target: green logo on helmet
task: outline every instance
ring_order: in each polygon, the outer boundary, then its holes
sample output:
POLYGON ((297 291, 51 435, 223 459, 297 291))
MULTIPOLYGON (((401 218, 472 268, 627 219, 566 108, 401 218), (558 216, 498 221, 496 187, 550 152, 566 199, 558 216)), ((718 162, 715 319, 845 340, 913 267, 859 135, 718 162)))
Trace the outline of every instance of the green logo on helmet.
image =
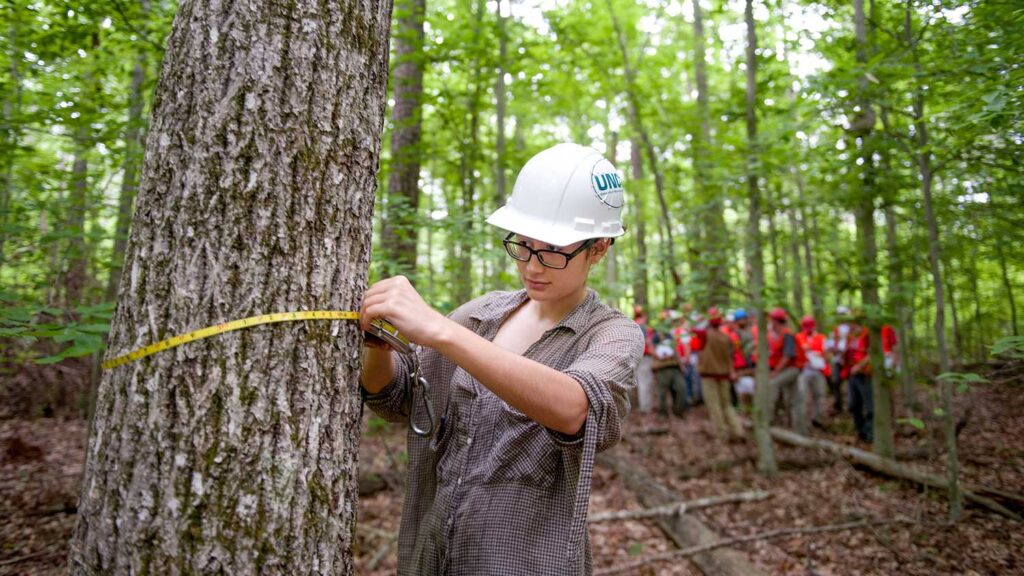
POLYGON ((592 183, 593 189, 597 197, 602 203, 611 208, 617 209, 622 207, 623 203, 623 195, 624 191, 622 185, 621 180, 618 174, 614 172, 592 173, 592 183))

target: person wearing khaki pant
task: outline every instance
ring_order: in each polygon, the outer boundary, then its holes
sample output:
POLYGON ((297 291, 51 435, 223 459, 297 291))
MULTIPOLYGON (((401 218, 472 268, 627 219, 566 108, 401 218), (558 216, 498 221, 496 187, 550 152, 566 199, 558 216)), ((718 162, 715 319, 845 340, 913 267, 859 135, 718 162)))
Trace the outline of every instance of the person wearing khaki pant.
POLYGON ((732 405, 730 390, 732 381, 736 379, 733 364, 733 344, 729 336, 721 331, 722 315, 716 307, 708 311, 708 326, 705 345, 698 358, 698 370, 703 382, 704 399, 715 435, 721 440, 732 439, 742 439, 744 435, 742 426, 732 405))

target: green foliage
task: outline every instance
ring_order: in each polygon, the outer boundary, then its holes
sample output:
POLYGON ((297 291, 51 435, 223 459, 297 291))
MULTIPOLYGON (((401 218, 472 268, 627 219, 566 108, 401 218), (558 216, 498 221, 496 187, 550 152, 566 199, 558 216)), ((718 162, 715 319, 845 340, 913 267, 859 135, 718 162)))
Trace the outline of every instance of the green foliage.
MULTIPOLYGON (((881 241, 878 277, 884 305, 865 310, 872 322, 897 322, 897 308, 916 311, 901 355, 927 360, 934 344, 932 296, 922 215, 918 154, 927 149, 937 174, 933 189, 944 273, 955 301, 947 304, 947 318, 958 313, 954 352, 981 360, 988 350, 1020 359, 1024 353, 1021 339, 998 339, 1021 331, 1016 310, 1024 275, 1024 221, 1020 142, 1024 129, 1024 69, 1018 65, 1024 52, 1024 10, 1009 2, 873 3, 868 61, 858 64, 855 54, 850 3, 804 1, 777 6, 757 3, 758 65, 758 158, 763 196, 767 291, 771 303, 784 304, 794 317, 816 310, 820 327, 829 329, 836 305, 859 307, 865 277, 851 214, 861 192, 856 117, 861 80, 878 116, 871 127, 877 212, 887 209, 895 220, 892 247, 881 241), (912 113, 919 90, 925 99, 922 118, 912 113), (926 148, 916 138, 922 125, 931 137, 926 148), (813 275, 804 269, 805 245, 813 261, 813 275), (802 282, 804 300, 795 303, 795 282, 802 282)), ((595 269, 590 281, 608 301, 628 310, 642 274, 655 311, 676 299, 666 264, 667 236, 648 161, 635 174, 630 165, 632 145, 640 136, 629 105, 647 130, 660 167, 684 299, 703 309, 712 265, 725 271, 731 307, 749 307, 749 263, 743 253, 747 215, 743 13, 725 1, 703 1, 708 87, 708 158, 699 183, 693 147, 702 121, 696 99, 695 37, 690 3, 570 0, 549 4, 542 14, 516 2, 502 28, 491 4, 477 0, 428 1, 423 53, 410 56, 425 63, 419 206, 384 199, 391 162, 386 141, 381 160, 378 219, 413 213, 418 243, 414 282, 429 302, 446 312, 486 290, 519 288, 517 274, 484 218, 505 199, 496 198, 496 74, 506 72, 506 175, 510 192, 517 171, 534 153, 561 140, 576 140, 611 156, 627 178, 626 235, 615 243, 615 276, 595 269), (610 12, 620 23, 633 82, 628 83, 610 12), (723 258, 706 252, 708 233, 724 236, 728 252, 723 258), (724 229, 707 230, 708 208, 723 206, 724 229), (502 60, 498 47, 500 29, 508 40, 508 56, 502 60), (641 223, 648 255, 642 260, 637 239, 641 223)), ((105 286, 117 260, 113 250, 118 200, 131 148, 126 138, 133 66, 142 59, 145 69, 144 102, 149 106, 176 3, 102 0, 74 5, 54 0, 15 0, 0 6, 0 49, 0 285, 4 290, 1 335, 49 361, 97 350, 107 319, 74 311, 106 301, 105 286), (80 294, 71 289, 72 263, 85 261, 80 294)), ((399 271, 382 253, 378 220, 370 280, 399 271)))
POLYGON ((911 417, 912 418, 901 418, 897 419, 897 423, 904 424, 908 424, 915 428, 919 430, 924 430, 926 426, 924 422, 920 419, 911 417))
POLYGON ((998 340, 991 346, 991 354, 994 356, 1004 355, 1010 358, 1019 359, 1024 359, 1024 336, 1008 336, 998 340))
POLYGON ((11 342, 19 342, 24 346, 8 348, 14 350, 24 349, 38 343, 42 344, 41 349, 59 349, 58 352, 34 359, 37 364, 53 364, 68 358, 86 356, 102 350, 104 346, 104 336, 108 331, 114 308, 111 303, 93 306, 80 306, 68 311, 51 307, 27 306, 10 306, 0 309, 0 339, 6 339, 11 342), (61 318, 76 318, 70 322, 62 322, 61 318))

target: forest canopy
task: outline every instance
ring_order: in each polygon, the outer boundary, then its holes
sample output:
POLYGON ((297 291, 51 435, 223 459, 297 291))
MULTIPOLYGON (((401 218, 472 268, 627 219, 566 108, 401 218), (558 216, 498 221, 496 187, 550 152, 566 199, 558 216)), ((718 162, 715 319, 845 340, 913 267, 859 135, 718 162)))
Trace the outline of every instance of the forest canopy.
MULTIPOLYGON (((877 282, 880 303, 867 311, 874 319, 900 324, 910 352, 933 358, 935 305, 923 182, 931 187, 952 357, 961 361, 985 358, 994 341, 1020 331, 1016 299, 1024 281, 1022 155, 1024 9, 1014 2, 920 1, 866 3, 866 46, 857 43, 853 6, 844 0, 754 2, 757 31, 754 140, 748 134, 744 7, 739 1, 703 0, 698 23, 692 1, 652 2, 625 0, 527 2, 428 1, 419 40, 413 2, 396 2, 392 31, 392 70, 411 61, 423 72, 414 116, 422 126, 418 140, 390 146, 401 119, 386 123, 376 209, 371 279, 404 272, 432 304, 445 310, 486 289, 515 287, 514 267, 501 249, 499 232, 481 223, 510 194, 518 168, 540 149, 565 140, 592 146, 612 160, 625 179, 627 235, 621 238, 594 287, 623 311, 640 302, 656 309, 714 305, 744 307, 751 301, 747 185, 752 173, 760 185, 766 306, 784 305, 794 317, 812 313, 825 320, 840 305, 862 306, 864 282, 877 282), (414 150, 418 161, 413 200, 388 185, 397 156, 414 150), (868 262, 858 234, 868 222, 878 258, 868 262)), ((157 0, 13 1, 0 6, 2 133, 0 144, 0 317, 5 361, 54 361, 101 351, 116 296, 153 94, 176 3, 157 0)))

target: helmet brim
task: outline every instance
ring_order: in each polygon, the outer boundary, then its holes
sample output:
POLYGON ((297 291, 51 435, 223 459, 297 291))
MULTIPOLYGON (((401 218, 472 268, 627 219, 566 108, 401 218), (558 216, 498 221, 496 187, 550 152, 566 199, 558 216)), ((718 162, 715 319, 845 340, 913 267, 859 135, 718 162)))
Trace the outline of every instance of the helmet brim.
POLYGON ((504 230, 538 241, 555 246, 562 247, 593 238, 614 238, 622 236, 625 232, 621 225, 612 230, 573 230, 562 226, 558 226, 552 221, 535 218, 518 211, 507 205, 498 209, 486 219, 487 223, 504 230))

